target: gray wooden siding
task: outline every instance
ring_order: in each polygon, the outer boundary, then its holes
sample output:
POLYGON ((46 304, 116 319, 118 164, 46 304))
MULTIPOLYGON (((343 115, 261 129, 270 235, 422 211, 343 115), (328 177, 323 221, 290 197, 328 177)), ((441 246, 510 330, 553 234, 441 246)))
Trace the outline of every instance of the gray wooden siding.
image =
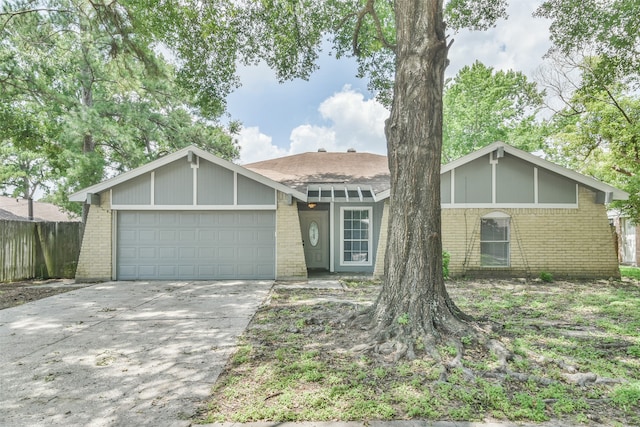
POLYGON ((193 205, 193 171, 190 163, 183 159, 178 160, 155 170, 154 199, 156 205, 193 205))
POLYGON ((233 205, 234 201, 234 175, 233 171, 226 169, 222 167, 201 159, 198 171, 198 178, 197 201, 198 205, 233 205))
POLYGON ((151 202, 151 174, 147 173, 116 186, 113 188, 112 197, 112 203, 119 205, 149 205, 151 202))
POLYGON ((241 175, 237 175, 237 201, 238 205, 273 205, 276 203, 275 198, 275 190, 272 188, 241 175))
POLYGON ((496 203, 535 203, 534 166, 516 157, 506 154, 505 157, 501 158, 496 166, 496 203))
POLYGON ((576 196, 577 198, 576 186, 575 182, 555 173, 542 169, 538 169, 538 202, 548 204, 572 204, 577 203, 576 196))
POLYGON ((446 204, 451 203, 451 172, 447 172, 441 175, 441 185, 440 183, 441 191, 441 203, 446 204))
POLYGON ((463 204, 466 203, 492 203, 492 168, 489 162, 489 154, 455 169, 455 182, 454 186, 455 198, 455 203, 463 204))

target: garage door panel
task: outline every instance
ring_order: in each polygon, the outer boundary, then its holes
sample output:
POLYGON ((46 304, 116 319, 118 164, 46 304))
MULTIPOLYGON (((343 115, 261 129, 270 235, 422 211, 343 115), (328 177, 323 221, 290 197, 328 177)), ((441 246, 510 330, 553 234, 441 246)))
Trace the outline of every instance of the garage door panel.
POLYGON ((198 225, 198 221, 199 215, 195 213, 184 213, 178 216, 178 221, 181 226, 194 226, 198 225))
POLYGON ((256 230, 257 240, 259 242, 264 242, 273 240, 273 233, 272 231, 262 230, 258 230, 257 232, 256 230))
POLYGON ((135 248, 127 247, 129 248, 121 248, 118 253, 121 258, 135 258, 137 253, 137 249, 135 248))
POLYGON ((156 230, 139 230, 138 237, 138 239, 142 242, 146 242, 155 243, 157 240, 158 235, 156 230))
POLYGON ((243 242, 245 245, 250 242, 253 243, 257 240, 256 231, 252 230, 239 230, 237 238, 239 242, 243 242))
POLYGON ((218 218, 215 216, 204 214, 200 214, 198 220, 199 218, 199 224, 202 226, 206 227, 210 226, 214 226, 218 224, 218 218))
POLYGON ((221 277, 228 278, 235 278, 236 274, 236 266, 231 264, 224 264, 222 263, 218 265, 219 274, 221 277))
POLYGON ((189 278, 193 278, 197 276, 196 271, 195 265, 182 265, 178 267, 178 273, 180 277, 189 278))
POLYGON ((176 257, 176 248, 172 247, 162 247, 158 248, 158 255, 160 259, 172 259, 176 257))
POLYGON ((230 212, 223 212, 218 215, 216 219, 217 225, 225 227, 233 226, 236 225, 236 220, 234 215, 230 212))
POLYGON ((197 265, 197 277, 215 277, 216 275, 216 270, 213 265, 197 265))
POLYGON ((216 239, 216 231, 212 229, 199 229, 197 233, 197 239, 200 241, 211 241, 216 239))
POLYGON ((267 261, 273 259, 275 255, 274 252, 273 248, 263 247, 258 247, 260 248, 256 248, 256 259, 257 259, 261 261, 267 261))
POLYGON ((255 266, 255 271, 253 272, 257 275, 265 275, 272 271, 272 266, 269 264, 259 264, 255 266))
POLYGON ((168 280, 176 279, 174 278, 177 276, 178 272, 175 266, 159 266, 158 269, 157 279, 168 280))
POLYGON ((145 223, 149 225, 158 225, 169 226, 178 224, 177 213, 173 212, 162 212, 162 215, 157 215, 160 213, 148 213, 144 212, 142 213, 138 213, 139 217, 145 219, 145 223))
POLYGON ((121 266, 120 269, 120 274, 126 277, 134 277, 138 275, 138 270, 137 266, 121 266))
POLYGON ((214 248, 199 248, 198 250, 198 254, 197 259, 200 260, 206 261, 207 260, 211 260, 215 259, 217 252, 218 251, 214 248))
POLYGON ((139 258, 144 260, 155 259, 158 257, 158 253, 157 248, 153 247, 140 247, 138 251, 138 256, 139 258))
POLYGON ((227 211, 219 212, 177 212, 173 211, 151 212, 138 212, 120 211, 118 215, 117 248, 116 258, 118 279, 124 280, 139 279, 273 279, 275 275, 275 211, 240 212, 227 211))
POLYGON ((128 240, 131 240, 136 239, 137 234, 137 230, 124 230, 120 233, 122 233, 121 238, 128 240))
POLYGON ((161 242, 172 242, 176 240, 176 231, 174 230, 162 230, 162 229, 158 231, 158 240, 161 242))
POLYGON ((142 277, 153 277, 157 276, 159 268, 155 265, 139 265, 136 273, 142 277))
POLYGON ((192 247, 182 247, 178 249, 178 257, 180 260, 184 260, 193 262, 195 260, 196 256, 196 248, 192 247))
POLYGON ((218 251, 218 260, 222 262, 226 262, 239 259, 238 258, 238 253, 237 248, 236 248, 228 246, 224 247, 220 247, 218 251))
POLYGON ((229 243, 233 243, 237 241, 236 237, 237 233, 237 230, 220 230, 218 234, 218 239, 222 244, 229 243))

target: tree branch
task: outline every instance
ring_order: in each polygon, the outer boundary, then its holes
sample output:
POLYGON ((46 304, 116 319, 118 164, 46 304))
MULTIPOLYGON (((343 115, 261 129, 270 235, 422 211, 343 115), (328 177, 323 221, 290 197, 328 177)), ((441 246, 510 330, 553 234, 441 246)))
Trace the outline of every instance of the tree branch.
POLYGON ((360 53, 359 45, 358 41, 360 32, 364 23, 365 18, 369 15, 372 17, 376 31, 378 40, 387 48, 393 51, 395 51, 396 46, 388 41, 384 35, 379 17, 374 7, 375 0, 367 0, 367 2, 363 8, 357 13, 357 19, 353 39, 353 52, 357 57, 360 53))
POLYGON ((615 108, 618 109, 625 119, 629 124, 633 124, 633 122, 626 112, 619 104, 612 93, 611 92, 606 86, 604 89, 608 96, 611 100, 615 108))
POLYGON ((73 10, 64 9, 42 8, 37 8, 33 9, 27 9, 14 11, 4 12, 0 12, 0 17, 6 17, 2 25, 2 30, 4 30, 10 21, 14 18, 18 16, 33 13, 48 12, 65 13, 73 13, 73 10))

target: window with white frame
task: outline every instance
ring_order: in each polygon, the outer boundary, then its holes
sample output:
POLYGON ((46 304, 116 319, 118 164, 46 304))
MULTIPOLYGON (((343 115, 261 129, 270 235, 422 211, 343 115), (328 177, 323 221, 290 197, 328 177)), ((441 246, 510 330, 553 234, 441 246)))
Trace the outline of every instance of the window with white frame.
POLYGON ((486 216, 481 219, 481 236, 480 240, 481 254, 481 266, 486 267, 508 267, 510 264, 510 217, 504 213, 498 212, 486 216))
POLYGON ((342 207, 340 211, 341 213, 341 265, 372 265, 371 246, 372 209, 370 207, 366 208, 350 208, 342 207))

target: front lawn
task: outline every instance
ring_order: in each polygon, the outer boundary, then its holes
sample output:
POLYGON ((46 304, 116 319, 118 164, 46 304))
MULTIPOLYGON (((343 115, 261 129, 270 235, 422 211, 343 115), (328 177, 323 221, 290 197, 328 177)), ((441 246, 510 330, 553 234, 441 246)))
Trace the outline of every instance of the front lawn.
MULTIPOLYGON (((513 354, 505 374, 496 370, 497 355, 470 344, 462 360, 462 367, 449 370, 446 381, 442 381, 442 365, 423 352, 415 360, 394 362, 385 359, 384 350, 374 354, 358 352, 356 346, 363 331, 351 329, 342 319, 372 303, 379 289, 375 284, 354 284, 346 290, 275 289, 268 305, 259 310, 241 340, 241 345, 214 387, 212 396, 197 416, 196 422, 307 421, 415 419, 476 421, 481 419, 537 422, 558 420, 595 425, 640 425, 640 281, 626 278, 620 281, 571 282, 561 281, 549 282, 518 280, 449 281, 447 286, 454 301, 465 313, 500 324, 502 329, 494 334, 513 354)), ((443 344, 437 350, 444 360, 455 357, 456 349, 443 344)))
POLYGON ((640 280, 640 267, 622 266, 620 266, 620 270, 622 277, 632 278, 635 279, 640 280))

